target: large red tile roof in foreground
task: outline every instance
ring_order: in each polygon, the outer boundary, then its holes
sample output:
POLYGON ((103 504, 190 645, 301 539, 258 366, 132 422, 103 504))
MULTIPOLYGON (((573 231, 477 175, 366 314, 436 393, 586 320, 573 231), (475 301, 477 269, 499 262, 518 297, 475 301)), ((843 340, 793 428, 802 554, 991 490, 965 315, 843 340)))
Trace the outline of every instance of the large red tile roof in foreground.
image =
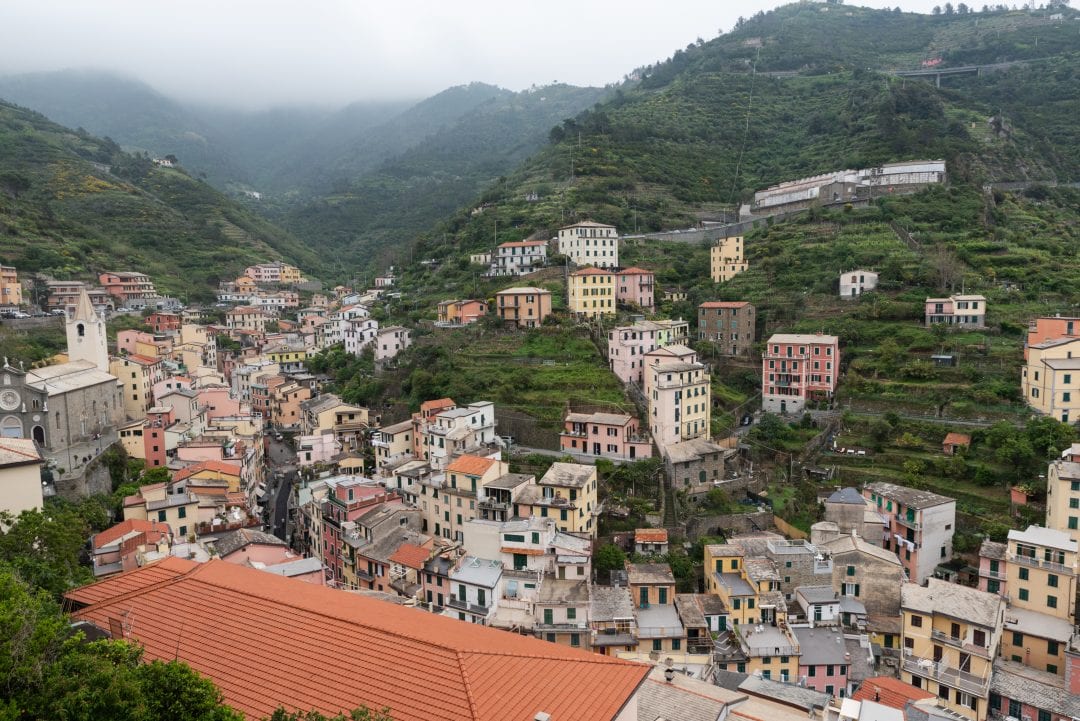
POLYGON ((561 721, 611 721, 648 675, 648 667, 427 613, 217 560, 201 564, 171 559, 70 592, 68 600, 92 604, 73 615, 109 630, 111 618, 121 622, 132 640, 144 645, 146 659, 181 659, 214 681, 223 691, 226 702, 253 719, 268 716, 277 706, 335 714, 364 704, 372 708, 388 707, 397 721, 531 721, 540 710, 561 721))

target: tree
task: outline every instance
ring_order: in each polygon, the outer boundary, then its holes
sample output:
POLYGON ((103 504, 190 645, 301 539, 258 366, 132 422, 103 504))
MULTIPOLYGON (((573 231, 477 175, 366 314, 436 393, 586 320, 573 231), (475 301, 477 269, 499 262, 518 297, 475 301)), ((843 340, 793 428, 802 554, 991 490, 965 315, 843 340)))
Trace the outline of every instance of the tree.
POLYGON ((619 547, 613 544, 609 543, 599 547, 593 557, 593 567, 599 573, 607 573, 613 570, 620 570, 624 568, 626 557, 625 552, 619 547))
POLYGON ((8 512, 0 513, 0 563, 6 564, 34 587, 48 591, 58 600, 67 590, 93 580, 89 570, 80 564, 80 555, 91 527, 75 510, 67 506, 48 504, 44 510, 27 510, 14 517, 8 512))

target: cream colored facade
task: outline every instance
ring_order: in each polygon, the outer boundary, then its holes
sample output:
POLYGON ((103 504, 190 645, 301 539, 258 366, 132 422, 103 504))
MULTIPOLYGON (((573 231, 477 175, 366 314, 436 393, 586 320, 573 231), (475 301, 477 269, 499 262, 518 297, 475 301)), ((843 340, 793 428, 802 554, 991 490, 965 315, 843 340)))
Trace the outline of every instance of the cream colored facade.
POLYGON ((25 510, 40 510, 43 506, 43 496, 40 467, 44 462, 32 439, 14 438, 0 438, 0 512, 8 512, 15 516, 25 510))
POLYGON ((584 268, 570 274, 568 286, 568 304, 570 312, 576 316, 592 318, 605 315, 614 315, 616 311, 615 292, 615 274, 595 268, 584 268))
POLYGON ((1080 338, 1066 337, 1034 344, 1027 347, 1028 358, 1022 372, 1022 390, 1025 400, 1033 410, 1066 423, 1074 423, 1080 419, 1080 338))
POLYGON ((558 232, 558 245, 559 253, 564 254, 574 265, 590 265, 602 268, 615 268, 619 266, 619 238, 615 227, 593 222, 587 221, 562 228, 558 232))
POLYGON ((671 444, 694 439, 710 437, 711 411, 711 378, 706 366, 697 362, 674 361, 646 365, 645 369, 648 404, 648 420, 654 441, 661 447, 671 444))
POLYGON ((1049 464, 1047 476, 1047 507, 1046 526, 1069 534, 1073 541, 1080 542, 1080 461, 1080 454, 1073 456, 1066 456, 1049 464))
POLYGON ((596 514, 598 501, 597 467, 574 463, 555 462, 533 488, 527 488, 514 503, 515 511, 522 516, 537 516, 554 519, 558 529, 563 532, 588 534, 595 539, 597 532, 596 514))
POLYGON ((1078 544, 1066 532, 1031 525, 1026 531, 1014 530, 1009 532, 1006 562, 1007 587, 1009 591, 1009 603, 1000 657, 1064 677, 1066 665, 1065 650, 1072 638, 1075 621, 1075 602, 1077 587, 1078 544))
POLYGON ((910 583, 903 585, 901 603, 903 620, 901 680, 935 694, 947 708, 973 721, 983 721, 988 717, 990 684, 994 660, 1000 646, 1006 612, 1004 599, 996 595, 930 577, 925 587, 910 583))
POLYGON ((748 266, 744 253, 744 241, 743 236, 733 236, 719 240, 717 244, 710 249, 711 272, 712 280, 717 283, 729 281, 736 275, 747 270, 748 266))
POLYGON ((127 419, 144 419, 147 411, 154 405, 153 386, 163 378, 162 362, 151 358, 115 357, 110 359, 110 367, 109 372, 119 380, 122 387, 123 406, 127 419))

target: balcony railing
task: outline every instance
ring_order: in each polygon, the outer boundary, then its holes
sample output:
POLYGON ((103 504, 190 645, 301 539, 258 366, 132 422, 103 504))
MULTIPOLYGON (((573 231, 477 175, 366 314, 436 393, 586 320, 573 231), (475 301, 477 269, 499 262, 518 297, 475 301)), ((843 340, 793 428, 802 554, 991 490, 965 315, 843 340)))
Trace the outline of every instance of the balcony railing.
POLYGON ((449 607, 479 615, 484 616, 488 614, 490 607, 469 603, 451 595, 446 601, 449 607))
POLYGON ((893 517, 898 524, 916 531, 921 531, 921 524, 913 520, 909 520, 903 515, 897 515, 893 517))
POLYGON ((952 687, 977 696, 985 697, 989 689, 990 680, 989 676, 985 678, 930 659, 914 657, 903 658, 903 668, 907 671, 921 677, 931 678, 952 687))
POLYGON ((545 623, 543 622, 536 622, 535 629, 543 631, 556 631, 583 632, 588 630, 588 624, 584 622, 545 623))
POLYGON ((978 575, 988 578, 998 580, 1007 580, 1006 573, 1002 571, 984 570, 980 570, 978 575))
POLYGON ((501 501, 490 498, 486 498, 478 501, 478 508, 483 509, 497 511, 508 511, 510 506, 508 502, 501 501))
POLYGON ((1076 573, 1074 569, 1059 563, 1054 562, 1023 555, 1009 554, 1009 561, 1036 568, 1040 568, 1057 573, 1066 574, 1076 573))

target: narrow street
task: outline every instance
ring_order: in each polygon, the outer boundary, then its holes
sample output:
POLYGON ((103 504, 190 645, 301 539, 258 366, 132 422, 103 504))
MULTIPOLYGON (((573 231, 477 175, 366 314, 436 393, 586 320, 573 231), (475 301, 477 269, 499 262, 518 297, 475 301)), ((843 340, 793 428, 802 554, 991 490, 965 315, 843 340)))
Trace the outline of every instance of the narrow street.
POLYGON ((269 494, 266 504, 268 514, 266 528, 269 532, 281 539, 287 541, 289 536, 289 501, 293 482, 297 477, 296 455, 288 438, 278 442, 273 435, 269 438, 266 456, 269 494))

